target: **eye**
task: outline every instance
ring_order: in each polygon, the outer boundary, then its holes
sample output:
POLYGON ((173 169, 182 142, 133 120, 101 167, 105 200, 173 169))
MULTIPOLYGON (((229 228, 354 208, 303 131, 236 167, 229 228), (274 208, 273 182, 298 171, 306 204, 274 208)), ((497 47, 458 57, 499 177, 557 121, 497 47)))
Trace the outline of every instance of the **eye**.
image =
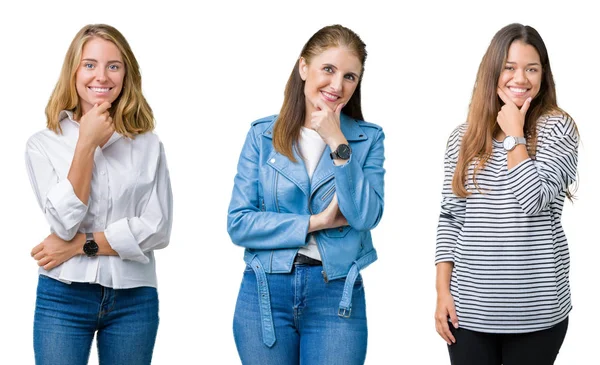
POLYGON ((355 77, 353 74, 349 74, 345 75, 345 77, 346 79, 351 81, 355 81, 356 78, 355 77))
POLYGON ((323 68, 323 72, 324 71, 328 73, 333 73, 333 71, 332 67, 328 66, 326 66, 323 68))
POLYGON ((112 71, 117 71, 121 68, 119 66, 115 64, 112 64, 108 66, 108 69, 112 71))
POLYGON ((509 65, 506 65, 504 69, 508 71, 514 71, 514 67, 509 65))
POLYGON ((534 72, 532 73, 538 72, 538 69, 534 68, 530 68, 526 70, 529 72, 534 72))
POLYGON ((95 66, 91 63, 84 63, 83 67, 87 69, 93 69, 94 67, 95 66))

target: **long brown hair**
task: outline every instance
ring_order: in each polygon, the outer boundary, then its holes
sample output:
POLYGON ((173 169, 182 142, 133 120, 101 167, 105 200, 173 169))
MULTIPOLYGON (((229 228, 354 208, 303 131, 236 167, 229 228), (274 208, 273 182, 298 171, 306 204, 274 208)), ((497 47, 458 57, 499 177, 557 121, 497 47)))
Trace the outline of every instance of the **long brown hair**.
POLYGON ((46 107, 47 127, 57 133, 61 132, 59 117, 61 110, 73 110, 75 120, 80 119, 82 111, 76 88, 76 73, 80 65, 83 48, 90 39, 97 37, 111 42, 116 45, 122 55, 125 66, 125 76, 123 82, 123 87, 119 96, 112 104, 110 113, 113 119, 115 131, 122 135, 131 138, 138 134, 154 130, 154 119, 152 111, 142 93, 141 76, 138 63, 127 41, 119 31, 111 26, 103 24, 91 24, 83 27, 73 39, 65 56, 60 76, 48 103, 46 107))
POLYGON ((535 48, 540 58, 542 73, 541 86, 539 92, 532 101, 525 117, 524 132, 528 142, 528 152, 531 157, 535 157, 537 137, 537 122, 544 114, 557 113, 568 115, 557 106, 555 86, 546 47, 540 35, 534 28, 515 23, 506 26, 496 33, 483 57, 479 67, 467 118, 467 129, 462 139, 457 164, 453 178, 452 187, 453 193, 460 197, 467 197, 471 193, 465 188, 469 166, 474 160, 478 161, 473 174, 473 183, 478 188, 476 176, 484 167, 492 153, 493 137, 501 130, 497 122, 497 117, 502 105, 497 92, 499 78, 506 62, 509 48, 513 42, 520 41, 535 48))
POLYGON ((340 25, 331 25, 321 29, 312 36, 304 46, 287 82, 284 93, 284 100, 273 130, 273 146, 278 152, 287 157, 292 161, 296 162, 293 151, 300 134, 301 128, 305 121, 306 111, 304 89, 305 81, 302 80, 299 70, 300 58, 304 58, 309 65, 313 57, 332 47, 346 47, 356 54, 362 65, 361 74, 355 91, 343 109, 343 113, 355 119, 363 120, 361 105, 361 85, 367 53, 365 44, 356 33, 349 29, 340 25))

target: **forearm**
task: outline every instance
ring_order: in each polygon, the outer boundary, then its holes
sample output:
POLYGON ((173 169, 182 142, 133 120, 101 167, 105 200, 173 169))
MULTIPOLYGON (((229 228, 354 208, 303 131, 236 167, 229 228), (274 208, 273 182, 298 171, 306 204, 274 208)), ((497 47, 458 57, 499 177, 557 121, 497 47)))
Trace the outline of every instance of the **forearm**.
POLYGON ((292 248, 303 247, 306 243, 306 238, 310 224, 311 216, 291 213, 259 212, 252 212, 234 209, 228 216, 228 232, 233 243, 247 248, 266 249, 292 248))
POLYGON ((450 294, 450 285, 451 277, 454 265, 454 262, 439 262, 436 266, 436 290, 438 295, 445 294, 450 294))
POLYGON ((507 169, 510 170, 519 164, 523 161, 529 158, 527 149, 525 145, 518 145, 511 151, 507 152, 507 169))
POLYGON ((104 232, 95 232, 93 233, 94 241, 97 243, 98 247, 98 251, 97 255, 110 256, 117 256, 118 254, 110 245, 108 241, 105 236, 104 232))
POLYGON ((67 177, 73 187, 75 194, 83 204, 87 205, 90 193, 90 188, 92 176, 92 172, 94 163, 94 156, 95 146, 78 142, 75 151, 69 172, 67 177))

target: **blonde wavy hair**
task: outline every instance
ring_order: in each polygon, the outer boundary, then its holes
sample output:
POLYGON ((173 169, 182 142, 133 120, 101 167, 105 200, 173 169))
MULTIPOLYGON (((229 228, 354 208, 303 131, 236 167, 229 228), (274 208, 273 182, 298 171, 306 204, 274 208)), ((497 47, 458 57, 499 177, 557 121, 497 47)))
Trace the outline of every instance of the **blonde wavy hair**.
POLYGON ((59 115, 62 110, 73 110, 74 120, 79 120, 82 114, 80 100, 76 88, 76 74, 81 62, 83 48, 88 41, 96 37, 109 41, 116 45, 120 52, 125 65, 125 76, 123 82, 123 87, 120 94, 112 104, 110 111, 116 132, 129 138, 134 138, 134 136, 154 129, 154 117, 151 109, 142 93, 141 76, 138 63, 126 39, 118 30, 111 26, 103 24, 91 24, 83 27, 76 35, 70 45, 65 57, 59 79, 53 91, 45 110, 47 121, 47 128, 57 133, 62 133, 59 121, 59 115))

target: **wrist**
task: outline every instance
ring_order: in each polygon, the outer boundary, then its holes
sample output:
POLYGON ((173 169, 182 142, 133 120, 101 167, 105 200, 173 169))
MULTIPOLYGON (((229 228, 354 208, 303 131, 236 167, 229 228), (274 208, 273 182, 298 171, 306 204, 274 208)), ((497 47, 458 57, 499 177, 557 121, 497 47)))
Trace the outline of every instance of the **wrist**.
POLYGON ((521 130, 509 130, 505 132, 505 136, 518 137, 524 137, 524 132, 521 128, 521 130))
POLYGON ((85 138, 81 138, 81 135, 77 142, 76 147, 76 152, 82 153, 86 155, 93 155, 97 146, 98 145, 95 145, 93 141, 86 140, 85 138))
POLYGON ((451 296, 450 288, 449 287, 447 288, 436 288, 437 295, 438 297, 451 296))
POLYGON ((77 233, 75 237, 72 242, 73 242, 72 249, 72 256, 82 255, 84 254, 83 247, 86 241, 86 234, 82 233, 77 233))
POLYGON ((345 137, 340 130, 340 134, 332 137, 326 140, 325 139, 326 144, 330 147, 331 151, 335 151, 340 144, 348 144, 348 142, 345 137))

